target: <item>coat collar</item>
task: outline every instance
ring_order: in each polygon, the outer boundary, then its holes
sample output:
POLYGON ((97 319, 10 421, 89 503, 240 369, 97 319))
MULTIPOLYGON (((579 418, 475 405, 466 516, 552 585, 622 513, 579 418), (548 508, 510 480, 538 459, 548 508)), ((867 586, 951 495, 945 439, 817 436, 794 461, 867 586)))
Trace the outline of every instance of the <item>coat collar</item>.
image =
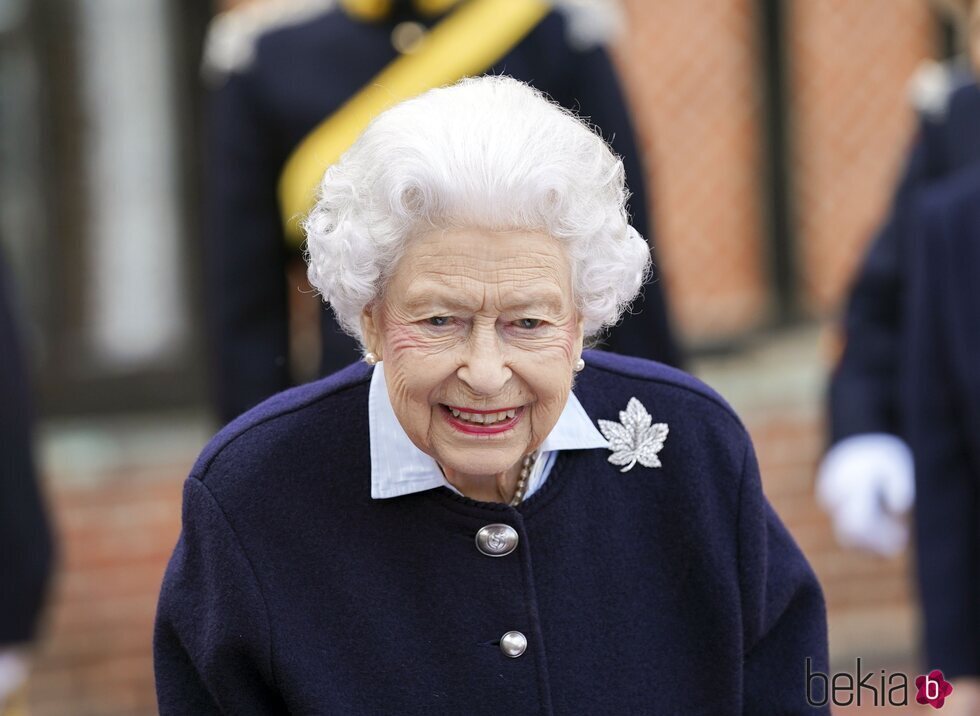
MULTIPOLYGON (((382 362, 374 367, 369 390, 369 434, 371 457, 371 497, 381 499, 400 496, 444 486, 458 492, 444 477, 435 460, 418 449, 411 441, 397 420, 387 392, 382 362)), ((551 462, 549 453, 565 450, 608 448, 609 444, 597 429, 572 391, 554 428, 542 444, 537 465, 542 468, 551 462)), ((531 480, 540 480, 542 470, 536 470, 531 480)))

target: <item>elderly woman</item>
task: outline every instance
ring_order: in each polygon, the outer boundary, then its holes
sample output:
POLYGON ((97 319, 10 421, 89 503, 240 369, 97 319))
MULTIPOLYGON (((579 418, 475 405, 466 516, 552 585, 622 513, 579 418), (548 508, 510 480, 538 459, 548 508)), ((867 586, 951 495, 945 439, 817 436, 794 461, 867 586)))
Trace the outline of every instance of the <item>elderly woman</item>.
POLYGON ((206 448, 185 485, 182 533, 163 584, 154 641, 161 714, 654 714, 811 713, 807 701, 826 700, 813 673, 827 672, 824 604, 812 571, 761 493, 757 464, 744 426, 720 397, 687 375, 655 363, 582 350, 586 339, 616 322, 649 271, 646 243, 628 224, 622 164, 587 126, 518 81, 498 77, 468 80, 403 103, 379 116, 323 180, 319 203, 307 221, 310 279, 365 350, 364 361, 323 380, 280 394, 230 424, 206 448))

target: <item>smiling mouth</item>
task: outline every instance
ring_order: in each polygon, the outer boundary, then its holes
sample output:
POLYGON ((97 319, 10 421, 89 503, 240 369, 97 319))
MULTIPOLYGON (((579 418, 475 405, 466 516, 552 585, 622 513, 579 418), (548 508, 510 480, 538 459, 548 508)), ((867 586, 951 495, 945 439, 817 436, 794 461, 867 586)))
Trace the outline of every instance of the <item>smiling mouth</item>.
POLYGON ((473 410, 468 410, 446 405, 444 407, 457 419, 464 422, 480 425, 491 425, 514 418, 517 412, 521 410, 523 406, 502 409, 493 411, 473 410))
POLYGON ((527 406, 521 406, 489 411, 466 410, 459 407, 441 404, 442 411, 450 425, 458 431, 469 434, 486 436, 506 432, 512 429, 522 418, 527 406))

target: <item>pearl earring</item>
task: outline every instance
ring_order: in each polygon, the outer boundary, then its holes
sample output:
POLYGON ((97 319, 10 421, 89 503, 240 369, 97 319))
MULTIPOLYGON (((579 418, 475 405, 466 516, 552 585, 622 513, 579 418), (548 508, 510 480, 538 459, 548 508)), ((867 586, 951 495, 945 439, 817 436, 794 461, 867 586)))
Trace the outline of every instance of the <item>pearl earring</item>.
POLYGON ((574 368, 574 372, 580 372, 584 369, 585 365, 584 359, 580 358, 576 362, 574 368))
POLYGON ((376 365, 379 361, 378 357, 372 352, 367 352, 364 356, 364 360, 368 365, 372 366, 376 365))

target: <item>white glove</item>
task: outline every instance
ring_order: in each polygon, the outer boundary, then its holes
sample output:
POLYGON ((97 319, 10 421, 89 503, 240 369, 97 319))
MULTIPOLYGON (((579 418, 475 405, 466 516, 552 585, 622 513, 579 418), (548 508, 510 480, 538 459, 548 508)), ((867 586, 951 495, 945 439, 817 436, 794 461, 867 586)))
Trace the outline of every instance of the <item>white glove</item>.
POLYGON ((6 700, 16 692, 26 681, 28 674, 28 661, 26 653, 19 648, 0 647, 0 712, 4 711, 6 700))
POLYGON ((817 501, 831 515, 837 540, 842 546, 866 549, 883 556, 892 556, 902 551, 908 542, 909 529, 904 518, 914 502, 914 470, 911 452, 906 444, 896 436, 882 433, 870 433, 850 437, 838 442, 828 451, 819 468, 816 489, 817 501))

